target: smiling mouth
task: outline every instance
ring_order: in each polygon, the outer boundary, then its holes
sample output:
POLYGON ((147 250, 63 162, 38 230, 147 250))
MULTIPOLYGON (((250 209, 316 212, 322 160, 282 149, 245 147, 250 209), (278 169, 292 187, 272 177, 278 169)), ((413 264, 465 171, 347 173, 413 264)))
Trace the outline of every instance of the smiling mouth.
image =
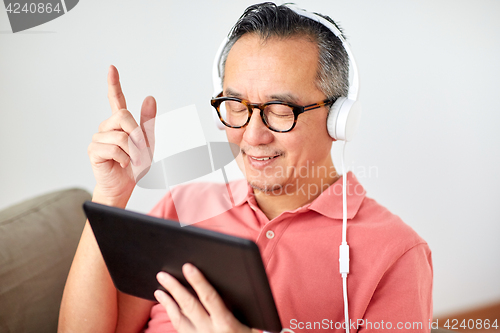
POLYGON ((259 161, 264 161, 273 159, 281 155, 274 155, 276 156, 266 157, 259 158, 257 157, 249 156, 251 159, 259 161))

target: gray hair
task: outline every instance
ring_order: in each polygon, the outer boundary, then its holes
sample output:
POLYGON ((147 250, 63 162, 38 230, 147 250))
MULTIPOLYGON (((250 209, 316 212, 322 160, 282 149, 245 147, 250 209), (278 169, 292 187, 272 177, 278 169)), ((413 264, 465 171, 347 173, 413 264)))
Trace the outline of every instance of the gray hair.
MULTIPOLYGON (((248 33, 255 33, 265 41, 271 37, 286 38, 303 35, 311 38, 317 44, 319 51, 319 62, 316 85, 324 93, 327 98, 337 98, 341 96, 347 96, 349 85, 349 59, 340 39, 335 36, 331 30, 320 23, 300 15, 284 5, 278 5, 268 2, 249 6, 228 34, 228 42, 222 53, 219 68, 222 78, 224 78, 224 69, 229 51, 239 38, 248 33)), ((339 26, 328 16, 317 14, 331 22, 342 32, 339 26)))

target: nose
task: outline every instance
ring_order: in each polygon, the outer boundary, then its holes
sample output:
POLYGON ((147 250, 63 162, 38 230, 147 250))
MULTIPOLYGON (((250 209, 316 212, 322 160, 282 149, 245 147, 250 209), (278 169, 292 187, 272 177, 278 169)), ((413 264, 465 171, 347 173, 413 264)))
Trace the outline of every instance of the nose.
POLYGON ((271 143, 274 139, 274 135, 272 131, 264 124, 260 114, 261 111, 257 108, 255 108, 249 121, 248 125, 243 128, 245 132, 244 131, 243 137, 244 141, 253 146, 265 145, 271 143))

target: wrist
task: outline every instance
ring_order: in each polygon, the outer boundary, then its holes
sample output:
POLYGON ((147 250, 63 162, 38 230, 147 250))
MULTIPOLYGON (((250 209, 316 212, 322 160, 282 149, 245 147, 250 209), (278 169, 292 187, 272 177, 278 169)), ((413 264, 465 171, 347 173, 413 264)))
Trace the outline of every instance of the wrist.
POLYGON ((125 208, 131 195, 132 191, 125 191, 119 195, 111 195, 105 191, 104 191, 97 186, 94 189, 92 198, 92 202, 94 202, 110 206, 121 208, 125 208))

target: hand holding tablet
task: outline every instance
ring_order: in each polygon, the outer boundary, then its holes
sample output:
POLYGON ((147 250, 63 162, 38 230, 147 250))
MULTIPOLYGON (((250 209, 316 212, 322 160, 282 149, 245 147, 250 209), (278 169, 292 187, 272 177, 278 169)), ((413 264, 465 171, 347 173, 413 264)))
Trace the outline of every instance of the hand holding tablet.
POLYGON ((216 291, 197 268, 190 264, 184 264, 183 269, 184 275, 196 292, 198 299, 186 290, 177 280, 167 273, 163 272, 158 273, 157 278, 160 283, 164 286, 175 299, 175 301, 163 291, 157 290, 155 296, 159 302, 163 305, 167 312, 173 325, 177 331, 192 332, 196 332, 198 328, 205 332, 258 332, 242 324, 229 312, 221 298, 216 291))

